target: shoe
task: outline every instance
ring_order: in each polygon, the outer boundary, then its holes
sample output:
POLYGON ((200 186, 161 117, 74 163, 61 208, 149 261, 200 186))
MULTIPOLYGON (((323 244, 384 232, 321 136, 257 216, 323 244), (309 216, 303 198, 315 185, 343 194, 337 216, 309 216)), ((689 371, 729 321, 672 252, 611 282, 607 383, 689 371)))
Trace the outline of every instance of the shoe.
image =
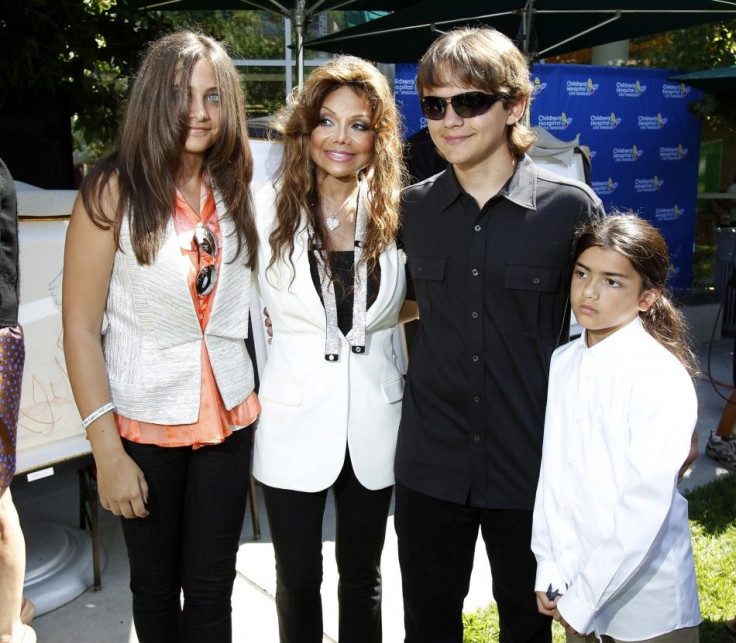
POLYGON ((27 625, 21 624, 20 628, 14 628, 13 635, 10 637, 3 636, 2 641, 8 641, 11 643, 37 643, 37 637, 35 631, 27 625))
POLYGON ((705 447, 705 454, 723 467, 730 471, 736 471, 736 438, 734 435, 722 437, 720 441, 714 441, 712 432, 705 447))
POLYGON ((22 601, 20 618, 22 623, 25 625, 30 625, 33 620, 35 616, 35 606, 31 600, 25 597, 23 597, 22 601))

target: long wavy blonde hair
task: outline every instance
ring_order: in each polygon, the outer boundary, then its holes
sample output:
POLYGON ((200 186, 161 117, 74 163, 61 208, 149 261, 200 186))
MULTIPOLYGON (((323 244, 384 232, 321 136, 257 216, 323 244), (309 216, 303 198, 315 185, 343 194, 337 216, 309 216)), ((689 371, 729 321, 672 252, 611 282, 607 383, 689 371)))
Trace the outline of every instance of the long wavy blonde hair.
POLYGON ((274 180, 279 187, 276 199, 276 225, 269 238, 272 254, 269 267, 279 260, 288 260, 293 267, 294 236, 301 224, 303 211, 307 213, 315 234, 323 247, 329 248, 323 221, 314 213, 318 197, 315 166, 310 153, 310 137, 320 120, 320 110, 327 96, 338 88, 346 86, 367 99, 371 106, 371 127, 375 134, 373 157, 370 166, 362 171, 368 180, 369 214, 366 233, 366 245, 363 257, 368 263, 369 272, 373 270, 380 254, 394 239, 398 230, 400 190, 404 185, 406 174, 402 158, 403 145, 400 133, 400 119, 387 79, 370 63, 354 56, 341 56, 312 71, 301 91, 297 88, 290 97, 287 106, 278 113, 274 126, 283 139, 283 155, 274 180))

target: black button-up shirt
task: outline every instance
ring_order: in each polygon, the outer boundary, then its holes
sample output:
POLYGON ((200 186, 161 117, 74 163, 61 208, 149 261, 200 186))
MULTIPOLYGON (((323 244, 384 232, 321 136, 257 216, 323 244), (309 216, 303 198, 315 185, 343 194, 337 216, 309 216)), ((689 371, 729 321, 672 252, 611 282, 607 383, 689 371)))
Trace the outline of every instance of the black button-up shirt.
POLYGON ((402 239, 420 313, 419 327, 411 349, 396 456, 396 477, 406 487, 433 497, 484 508, 532 509, 540 465, 549 362, 554 349, 568 338, 569 316, 568 300, 574 230, 584 222, 602 213, 601 202, 587 186, 541 170, 525 155, 521 157, 509 182, 481 208, 460 186, 452 169, 404 190, 402 202, 402 239))

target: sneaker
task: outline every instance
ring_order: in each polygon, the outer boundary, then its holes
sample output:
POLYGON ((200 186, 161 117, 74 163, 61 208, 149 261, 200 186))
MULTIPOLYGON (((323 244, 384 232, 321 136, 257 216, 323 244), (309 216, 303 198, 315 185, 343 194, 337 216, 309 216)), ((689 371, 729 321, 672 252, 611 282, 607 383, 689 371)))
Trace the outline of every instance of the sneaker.
POLYGON ((706 455, 730 471, 736 471, 736 437, 733 435, 725 437, 721 437, 721 441, 714 441, 712 432, 707 442, 705 451, 706 455))

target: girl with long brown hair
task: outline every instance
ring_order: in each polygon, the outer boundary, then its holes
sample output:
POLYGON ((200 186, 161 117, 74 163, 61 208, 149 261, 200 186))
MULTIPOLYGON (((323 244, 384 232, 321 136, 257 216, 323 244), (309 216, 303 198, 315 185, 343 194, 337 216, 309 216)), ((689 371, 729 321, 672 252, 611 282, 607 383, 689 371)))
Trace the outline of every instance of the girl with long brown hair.
POLYGON ((399 191, 403 175, 399 119, 387 81, 372 64, 345 55, 313 71, 302 90, 296 92, 276 123, 283 140, 283 156, 275 181, 256 194, 255 205, 261 249, 258 262, 258 282, 272 322, 273 338, 259 393, 263 407, 255 442, 254 474, 263 486, 277 566, 277 605, 281 642, 318 643, 323 636, 320 588, 322 577, 322 521, 328 490, 333 490, 337 515, 336 552, 339 575, 339 639, 356 643, 381 641, 381 590, 380 561, 393 485, 393 463, 403 387, 392 338, 406 290, 404 266, 394 240, 398 226, 399 191))
POLYGON ((130 564, 134 622, 140 642, 231 641, 231 596, 248 483, 252 424, 259 413, 252 366, 245 347, 251 268, 255 266, 257 241, 249 192, 252 164, 247 137, 244 103, 238 75, 224 48, 213 39, 187 30, 167 35, 151 45, 133 83, 117 151, 93 169, 82 186, 72 214, 66 240, 63 288, 64 347, 70 381, 96 463, 101 505, 121 517, 130 564))

